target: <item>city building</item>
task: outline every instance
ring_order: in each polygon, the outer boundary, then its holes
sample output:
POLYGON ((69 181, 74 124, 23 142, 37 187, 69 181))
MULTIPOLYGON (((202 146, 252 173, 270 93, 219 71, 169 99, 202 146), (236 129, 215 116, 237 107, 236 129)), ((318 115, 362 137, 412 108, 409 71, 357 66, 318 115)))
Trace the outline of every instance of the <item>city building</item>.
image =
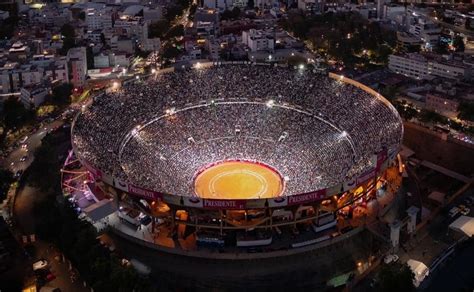
POLYGON ((203 7, 205 8, 216 9, 220 11, 231 10, 233 7, 233 1, 231 0, 203 0, 203 7))
POLYGON ((70 78, 70 82, 76 87, 82 87, 85 85, 87 70, 87 66, 86 47, 75 47, 77 48, 72 48, 68 51, 67 56, 70 78))
POLYGON ((472 67, 467 65, 460 60, 456 60, 451 56, 440 56, 429 54, 409 53, 402 55, 390 55, 388 68, 393 72, 417 79, 430 79, 437 77, 460 80, 467 80, 471 79, 472 67))
POLYGON ((252 30, 242 32, 242 43, 248 46, 251 52, 264 51, 272 52, 275 48, 275 38, 273 30, 260 30, 250 29, 252 30))
POLYGON ((405 52, 405 53, 418 51, 422 48, 421 47, 423 44, 422 40, 418 37, 413 36, 407 33, 397 31, 397 46, 400 50, 401 52, 405 52))
POLYGON ((439 94, 440 93, 427 93, 426 96, 425 107, 429 110, 434 111, 445 116, 453 118, 457 116, 458 113, 459 101, 451 97, 439 94))
POLYGON ((20 100, 24 106, 24 107, 28 109, 32 109, 36 108, 41 105, 44 101, 49 92, 49 87, 47 86, 43 83, 44 84, 38 84, 26 86, 21 88, 20 95, 20 100))

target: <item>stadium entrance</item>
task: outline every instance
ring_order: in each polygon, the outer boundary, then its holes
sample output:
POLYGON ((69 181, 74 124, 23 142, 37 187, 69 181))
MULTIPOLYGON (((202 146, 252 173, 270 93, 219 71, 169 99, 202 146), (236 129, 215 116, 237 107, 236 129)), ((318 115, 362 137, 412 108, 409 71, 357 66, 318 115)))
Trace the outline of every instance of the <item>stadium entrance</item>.
POLYGON ((219 199, 259 199, 277 197, 282 193, 284 186, 283 181, 279 173, 269 166, 259 163, 244 161, 228 161, 210 165, 197 174, 195 178, 195 191, 198 196, 202 198, 219 199))

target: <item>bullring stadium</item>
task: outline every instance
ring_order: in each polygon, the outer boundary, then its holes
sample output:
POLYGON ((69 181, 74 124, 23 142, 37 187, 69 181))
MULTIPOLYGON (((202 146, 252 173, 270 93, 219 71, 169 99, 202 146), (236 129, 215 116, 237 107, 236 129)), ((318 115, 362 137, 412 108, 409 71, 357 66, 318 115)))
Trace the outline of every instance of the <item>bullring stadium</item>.
POLYGON ((63 170, 64 191, 97 227, 110 226, 130 239, 161 250, 205 257, 206 252, 214 249, 235 254, 244 249, 265 246, 257 252, 268 255, 278 249, 316 248, 321 242, 330 241, 372 221, 394 198, 401 181, 402 163, 398 155, 404 128, 399 115, 389 102, 375 91, 353 80, 334 74, 324 75, 303 66, 298 67, 240 62, 230 63, 198 63, 191 67, 162 69, 152 75, 133 78, 95 97, 77 116, 72 127, 72 151, 63 170), (118 226, 124 222, 128 229, 118 226))

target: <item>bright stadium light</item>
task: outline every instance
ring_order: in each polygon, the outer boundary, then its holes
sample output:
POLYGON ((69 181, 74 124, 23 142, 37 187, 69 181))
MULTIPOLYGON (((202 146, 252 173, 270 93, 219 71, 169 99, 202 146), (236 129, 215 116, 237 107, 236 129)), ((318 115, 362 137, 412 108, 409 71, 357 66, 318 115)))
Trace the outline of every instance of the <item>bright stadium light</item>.
POLYGON ((152 74, 155 74, 157 72, 155 68, 154 67, 151 71, 152 74))
POLYGON ((199 62, 198 62, 195 64, 195 68, 198 69, 202 68, 201 67, 201 63, 199 62))
POLYGON ((140 78, 137 74, 135 78, 138 80, 140 78))
POLYGON ((267 107, 272 108, 273 107, 275 102, 274 101, 273 99, 269 100, 268 100, 266 104, 267 107))
POLYGON ((303 70, 305 68, 304 64, 300 64, 299 67, 300 70, 303 70))
POLYGON ((348 133, 345 131, 344 130, 341 134, 342 137, 344 138, 348 136, 348 133))

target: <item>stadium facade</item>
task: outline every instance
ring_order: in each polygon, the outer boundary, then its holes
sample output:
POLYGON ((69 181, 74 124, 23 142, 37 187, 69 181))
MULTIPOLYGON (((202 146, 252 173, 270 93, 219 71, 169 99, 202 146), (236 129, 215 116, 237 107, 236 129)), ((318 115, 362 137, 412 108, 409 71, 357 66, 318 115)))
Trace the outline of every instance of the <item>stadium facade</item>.
MULTIPOLYGON (((237 64, 210 63, 180 70, 167 69, 145 79, 124 83, 119 91, 97 96, 76 118, 72 128, 73 162, 71 169, 87 170, 86 189, 95 203, 81 208, 94 223, 107 222, 103 219, 114 215, 133 229, 142 231, 138 239, 167 248, 160 237, 177 237, 191 242, 184 248, 196 251, 218 248, 234 253, 240 248, 260 246, 284 246, 294 249, 311 246, 336 237, 373 220, 391 203, 400 185, 403 164, 398 154, 403 132, 402 121, 393 106, 375 91, 353 80, 337 75, 322 76, 309 69, 241 63, 237 64), (236 161, 260 164, 275 171, 281 179, 282 189, 267 196, 227 196, 211 192, 206 196, 199 196, 196 190, 196 177, 217 164, 236 161), (286 232, 292 235, 291 239, 278 239, 286 232), (283 90, 274 83, 282 84, 288 91, 283 90), (265 90, 254 91, 259 86, 265 90), (229 82, 234 88, 227 88, 229 82), (239 83, 242 89, 235 88, 239 83)), ((64 192, 76 203, 80 194, 68 183, 64 192)))

